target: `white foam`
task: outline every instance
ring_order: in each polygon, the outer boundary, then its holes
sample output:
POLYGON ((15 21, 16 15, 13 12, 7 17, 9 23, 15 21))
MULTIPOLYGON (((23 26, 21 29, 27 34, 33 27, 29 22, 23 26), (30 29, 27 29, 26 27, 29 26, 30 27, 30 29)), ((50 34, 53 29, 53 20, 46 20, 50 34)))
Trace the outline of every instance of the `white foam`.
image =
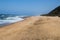
POLYGON ((24 20, 25 19, 23 19, 18 16, 14 16, 16 17, 8 17, 4 20, 0 20, 0 24, 1 24, 10 23, 8 24, 12 23, 24 20))

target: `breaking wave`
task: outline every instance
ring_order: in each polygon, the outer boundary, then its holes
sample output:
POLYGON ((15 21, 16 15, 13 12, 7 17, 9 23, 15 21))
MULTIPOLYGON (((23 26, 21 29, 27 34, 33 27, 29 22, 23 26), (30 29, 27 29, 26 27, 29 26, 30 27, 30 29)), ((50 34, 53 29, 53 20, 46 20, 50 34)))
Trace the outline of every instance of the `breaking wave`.
POLYGON ((8 17, 4 19, 0 19, 0 26, 3 25, 9 24, 20 21, 25 20, 20 16, 16 16, 12 17, 8 17))

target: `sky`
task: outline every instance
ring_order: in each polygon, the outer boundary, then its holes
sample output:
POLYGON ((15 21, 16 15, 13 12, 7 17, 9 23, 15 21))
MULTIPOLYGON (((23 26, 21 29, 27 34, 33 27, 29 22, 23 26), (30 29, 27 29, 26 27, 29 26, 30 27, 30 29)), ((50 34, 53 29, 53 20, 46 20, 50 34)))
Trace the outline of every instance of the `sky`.
POLYGON ((60 0, 0 0, 0 14, 3 14, 1 13, 6 14, 6 13, 9 14, 19 14, 22 15, 20 14, 25 15, 37 15, 44 14, 49 12, 58 6, 60 6, 60 0))

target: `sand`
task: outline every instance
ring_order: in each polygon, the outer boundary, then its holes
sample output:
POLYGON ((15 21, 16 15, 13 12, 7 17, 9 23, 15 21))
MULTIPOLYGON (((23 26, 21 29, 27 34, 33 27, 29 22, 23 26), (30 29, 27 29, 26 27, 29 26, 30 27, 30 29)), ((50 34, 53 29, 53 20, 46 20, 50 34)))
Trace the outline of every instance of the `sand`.
POLYGON ((1 28, 0 29, 0 40, 60 40, 60 17, 53 17, 39 16, 34 16, 27 18, 23 21, 19 22, 17 22, 13 24, 8 25, 1 28))

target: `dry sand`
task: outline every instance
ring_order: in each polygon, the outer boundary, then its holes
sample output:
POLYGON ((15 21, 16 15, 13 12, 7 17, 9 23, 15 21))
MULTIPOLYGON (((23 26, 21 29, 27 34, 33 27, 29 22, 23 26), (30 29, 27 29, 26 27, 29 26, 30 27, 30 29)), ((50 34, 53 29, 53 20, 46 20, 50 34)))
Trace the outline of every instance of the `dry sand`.
POLYGON ((38 16, 32 16, 34 17, 30 17, 21 22, 19 22, 9 25, 5 26, 1 28, 0 29, 0 40, 60 40, 60 18, 58 17, 52 17, 38 16))

